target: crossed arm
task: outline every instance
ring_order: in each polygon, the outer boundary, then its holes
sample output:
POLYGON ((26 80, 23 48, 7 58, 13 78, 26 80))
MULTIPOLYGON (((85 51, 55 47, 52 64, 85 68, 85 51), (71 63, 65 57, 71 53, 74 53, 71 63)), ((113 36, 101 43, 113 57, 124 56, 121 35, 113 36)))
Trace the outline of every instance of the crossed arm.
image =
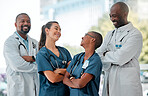
POLYGON ((70 87, 75 88, 81 88, 85 87, 88 82, 93 78, 93 75, 92 75, 88 73, 82 73, 84 74, 80 77, 82 78, 75 79, 74 77, 70 77, 70 75, 66 70, 66 73, 63 80, 63 83, 70 87))
MULTIPOLYGON (((66 68, 57 68, 57 69, 53 71, 47 70, 48 71, 43 71, 43 72, 46 77, 50 82, 54 83, 62 81, 66 72, 66 68)), ((68 65, 70 62, 69 60, 68 65)))

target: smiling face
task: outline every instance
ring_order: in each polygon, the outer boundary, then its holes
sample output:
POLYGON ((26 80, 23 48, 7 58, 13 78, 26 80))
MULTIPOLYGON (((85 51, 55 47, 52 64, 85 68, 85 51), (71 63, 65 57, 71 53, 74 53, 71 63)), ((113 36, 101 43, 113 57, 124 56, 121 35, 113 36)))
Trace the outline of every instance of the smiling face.
POLYGON ((25 35, 30 31, 31 25, 30 18, 28 16, 23 14, 23 15, 18 16, 15 24, 17 32, 21 33, 21 34, 25 35))
POLYGON ((120 6, 117 4, 116 4, 112 6, 110 10, 110 14, 108 15, 110 15, 110 19, 113 23, 113 25, 117 28, 118 28, 126 24, 127 24, 127 13, 121 10, 120 6))
POLYGON ((95 38, 91 32, 87 32, 89 33, 86 33, 84 37, 82 37, 81 44, 80 45, 84 47, 85 46, 86 46, 91 43, 91 40, 95 38))
POLYGON ((54 40, 55 41, 56 41, 60 38, 61 34, 61 29, 59 25, 60 24, 54 23, 53 23, 51 27, 49 28, 51 29, 46 28, 45 30, 47 35, 47 38, 50 38, 54 40))

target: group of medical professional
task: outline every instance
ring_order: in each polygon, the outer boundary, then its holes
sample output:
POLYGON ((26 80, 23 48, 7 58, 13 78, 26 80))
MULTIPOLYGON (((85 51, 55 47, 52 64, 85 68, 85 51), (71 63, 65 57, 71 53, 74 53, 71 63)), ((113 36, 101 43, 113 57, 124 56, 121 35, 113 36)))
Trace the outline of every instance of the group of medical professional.
POLYGON ((15 23, 16 31, 5 41, 4 48, 4 55, 7 66, 6 72, 7 76, 7 96, 99 96, 100 76, 103 69, 104 73, 104 80, 102 96, 142 96, 142 89, 140 81, 140 71, 138 59, 142 49, 142 36, 140 32, 127 19, 129 11, 128 5, 123 2, 118 2, 111 6, 109 17, 115 27, 115 29, 107 33, 104 39, 100 33, 94 31, 90 31, 85 34, 82 38, 80 45, 84 48, 85 51, 77 54, 72 58, 70 52, 66 48, 56 45, 56 41, 58 41, 61 36, 61 27, 57 21, 50 21, 43 25, 42 28, 39 42, 29 36, 28 33, 31 27, 31 20, 27 13, 21 13, 17 15, 15 23))

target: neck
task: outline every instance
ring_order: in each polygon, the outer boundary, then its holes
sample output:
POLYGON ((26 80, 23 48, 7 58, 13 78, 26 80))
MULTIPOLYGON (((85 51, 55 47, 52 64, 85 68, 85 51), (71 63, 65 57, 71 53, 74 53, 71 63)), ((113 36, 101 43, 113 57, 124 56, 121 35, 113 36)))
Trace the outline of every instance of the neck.
POLYGON ((94 54, 95 50, 95 49, 91 47, 91 49, 85 49, 85 51, 84 62, 86 60, 94 54))
POLYGON ((21 34, 21 33, 17 31, 20 36, 24 39, 26 40, 27 39, 27 35, 21 34))
POLYGON ((46 43, 45 44, 46 48, 51 49, 49 50, 53 50, 57 49, 54 41, 50 39, 46 39, 46 43))

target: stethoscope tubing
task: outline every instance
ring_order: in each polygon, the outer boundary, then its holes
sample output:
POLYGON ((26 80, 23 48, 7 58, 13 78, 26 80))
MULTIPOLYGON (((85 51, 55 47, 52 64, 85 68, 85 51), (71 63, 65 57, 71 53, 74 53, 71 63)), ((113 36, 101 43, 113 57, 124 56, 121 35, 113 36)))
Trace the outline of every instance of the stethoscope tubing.
MULTIPOLYGON (((108 44, 107 42, 107 46, 109 46, 112 38, 115 32, 115 30, 113 30, 110 38, 108 44)), ((122 40, 129 34, 127 34, 121 38, 120 42, 124 41, 122 40)), ((130 32, 128 31, 127 31, 128 33, 130 32)))
MULTIPOLYGON (((53 69, 57 69, 56 68, 51 61, 51 55, 55 61, 57 68, 60 68, 58 63, 55 57, 56 56, 54 56, 51 54, 50 53, 46 46, 45 47, 49 55, 48 58, 49 56, 49 61, 51 65, 53 68, 53 69)), ((62 53, 58 47, 58 49, 63 59, 62 63, 64 64, 65 63, 66 65, 66 60, 65 62, 64 57, 62 53), (63 61, 64 61, 64 62, 63 63, 63 61)))

